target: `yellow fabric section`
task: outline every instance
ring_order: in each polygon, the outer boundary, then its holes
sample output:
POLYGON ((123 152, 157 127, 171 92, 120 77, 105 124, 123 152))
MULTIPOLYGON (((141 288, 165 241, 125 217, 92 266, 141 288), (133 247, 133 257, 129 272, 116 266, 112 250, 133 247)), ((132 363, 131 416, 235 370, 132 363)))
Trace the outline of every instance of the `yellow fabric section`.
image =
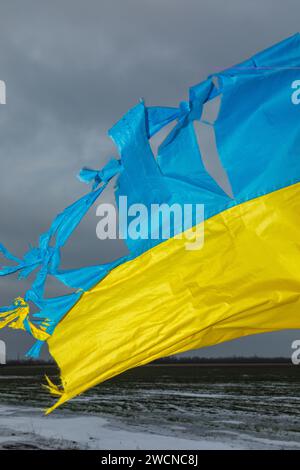
POLYGON ((44 331, 43 327, 38 328, 28 319, 29 313, 29 306, 23 298, 19 297, 15 299, 14 304, 16 305, 16 309, 4 313, 0 313, 0 329, 8 326, 13 329, 18 329, 26 331, 25 324, 26 320, 31 334, 35 339, 44 341, 48 339, 50 335, 44 331))
POLYGON ((185 239, 170 239, 131 261, 116 268, 94 288, 85 294, 60 323, 48 341, 51 353, 61 369, 62 386, 60 399, 49 412, 64 402, 93 386, 126 370, 149 362, 158 358, 192 349, 215 344, 246 335, 290 328, 300 328, 300 183, 231 208, 205 221, 205 242, 203 248, 197 251, 187 251, 185 239))

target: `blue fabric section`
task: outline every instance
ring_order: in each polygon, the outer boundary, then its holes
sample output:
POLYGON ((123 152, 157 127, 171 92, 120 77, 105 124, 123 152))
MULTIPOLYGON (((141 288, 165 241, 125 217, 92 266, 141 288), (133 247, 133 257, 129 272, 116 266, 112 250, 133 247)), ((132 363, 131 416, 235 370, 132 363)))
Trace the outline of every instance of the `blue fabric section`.
POLYGON ((78 291, 68 295, 58 297, 48 298, 44 298, 36 294, 33 290, 29 290, 26 294, 25 299, 27 302, 31 301, 39 308, 39 312, 33 314, 32 316, 36 324, 40 323, 46 327, 46 331, 48 334, 52 334, 57 324, 62 318, 75 304, 79 299, 83 293, 83 291, 78 291))
POLYGON ((80 172, 78 176, 79 180, 87 184, 93 182, 93 189, 96 189, 101 182, 108 182, 114 176, 122 170, 122 168, 120 160, 112 159, 108 163, 102 170, 95 170, 88 168, 84 167, 80 172))
POLYGON ((239 65, 239 70, 234 68, 220 74, 223 94, 221 111, 215 125, 216 139, 221 160, 230 180, 235 197, 240 201, 246 200, 256 195, 262 194, 298 181, 300 176, 300 165, 299 150, 300 138, 299 127, 300 107, 292 103, 291 97, 293 90, 291 86, 294 81, 299 79, 300 53, 300 37, 299 34, 255 56, 251 61, 251 69, 247 69, 249 61, 239 65))
MULTIPOLYGON (((154 158, 149 141, 146 125, 145 112, 145 107, 142 102, 126 114, 109 132, 109 134, 116 144, 120 152, 123 170, 118 179, 116 194, 117 204, 120 197, 127 197, 127 203, 129 207, 135 204, 141 204, 146 207, 150 207, 153 204, 161 204, 170 200, 171 195, 167 187, 164 182, 163 176, 154 158)), ((125 239, 132 256, 136 256, 140 253, 149 249, 153 246, 153 242, 148 235, 145 240, 132 240, 130 237, 125 239)), ((125 230, 127 229, 120 219, 120 229, 123 234, 124 238, 126 238, 125 230)), ((159 129, 156 125, 156 131, 159 129)))
POLYGON ((148 137, 150 138, 158 132, 165 126, 172 122, 179 117, 180 113, 180 109, 169 107, 149 107, 145 109, 147 114, 146 121, 146 129, 148 137))
MULTIPOLYGON (((292 103, 293 82, 300 79, 300 36, 297 34, 235 66, 214 75, 190 89, 189 101, 180 103, 179 108, 165 107, 146 107, 143 101, 130 110, 109 132, 119 151, 121 160, 112 160, 101 170, 83 168, 79 175, 79 180, 92 185, 92 190, 58 215, 47 232, 40 237, 38 247, 30 249, 22 259, 16 257, 0 244, 0 252, 16 265, 1 267, 0 276, 18 272, 21 279, 38 270, 32 288, 25 294, 25 300, 33 302, 39 308, 39 312, 33 315, 35 323, 44 327, 50 335, 60 320, 80 298, 84 291, 89 290, 114 268, 148 250, 165 239, 161 236, 162 219, 155 228, 159 236, 151 240, 150 226, 144 238, 134 239, 127 231, 133 216, 118 222, 131 254, 110 263, 71 270, 60 270, 60 251, 89 209, 115 175, 119 174, 116 190, 117 203, 120 197, 127 197, 126 206, 143 205, 151 213, 150 207, 154 204, 178 205, 182 208, 188 204, 205 204, 205 219, 221 212, 232 206, 300 181, 300 165, 299 150, 300 146, 299 119, 300 107, 292 103), (194 122, 201 119, 204 104, 219 95, 223 95, 221 109, 214 127, 219 155, 232 187, 234 198, 229 197, 208 173, 205 167, 194 129, 194 122), (69 295, 48 299, 44 299, 44 288, 48 274, 77 291, 69 295), (159 147, 158 155, 154 157, 150 143, 151 137, 173 121, 175 126, 159 147), (214 77, 218 79, 218 86, 214 84, 214 77)), ((39 341, 28 353, 36 358, 43 342, 39 341)), ((194 214, 189 227, 201 222, 194 214)), ((175 225, 172 236, 180 231, 175 225)), ((9 311, 10 307, 4 307, 0 312, 9 311)))
MULTIPOLYGON (((183 204, 200 203, 205 204, 205 218, 210 217, 235 205, 299 181, 300 175, 299 141, 299 116, 300 108, 291 103, 292 82, 300 78, 299 72, 300 58, 299 34, 295 35, 239 64, 215 75, 190 89, 190 101, 181 103, 177 111, 173 108, 146 108, 142 102, 127 113, 110 131, 110 135, 116 143, 120 153, 124 170, 118 181, 117 198, 122 195, 128 196, 128 204, 141 202, 149 208, 153 203, 162 202, 183 204), (203 163, 194 129, 194 121, 201 120, 203 104, 221 94, 222 96, 221 110, 214 127, 220 160, 227 174, 233 190, 234 198, 229 197, 208 173, 203 163), (176 125, 160 146, 156 161, 148 140, 164 126, 174 120, 176 125), (219 86, 214 85, 213 77, 218 78, 219 86)), ((126 241, 131 253, 138 255, 164 240, 133 240, 129 237, 126 241)))

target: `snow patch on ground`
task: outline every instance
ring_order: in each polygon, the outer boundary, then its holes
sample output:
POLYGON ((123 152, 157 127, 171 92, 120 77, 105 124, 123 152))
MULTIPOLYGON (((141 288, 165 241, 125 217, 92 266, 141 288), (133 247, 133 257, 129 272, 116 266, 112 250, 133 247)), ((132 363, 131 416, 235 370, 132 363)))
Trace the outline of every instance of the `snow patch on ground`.
POLYGON ((43 416, 43 411, 33 408, 0 406, 0 448, 19 448, 31 446, 35 448, 65 448, 70 449, 75 448, 101 450, 133 450, 137 449, 146 450, 177 450, 181 449, 194 450, 219 449, 224 450, 242 448, 237 445, 226 444, 216 440, 195 440, 172 436, 168 436, 142 431, 134 431, 121 429, 112 421, 97 416, 75 415, 59 412, 49 416, 43 416))

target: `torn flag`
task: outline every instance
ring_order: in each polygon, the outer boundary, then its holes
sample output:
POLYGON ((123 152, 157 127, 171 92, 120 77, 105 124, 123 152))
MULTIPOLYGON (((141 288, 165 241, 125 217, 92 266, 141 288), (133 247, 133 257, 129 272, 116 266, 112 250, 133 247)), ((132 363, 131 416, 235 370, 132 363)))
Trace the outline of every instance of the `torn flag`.
POLYGON ((38 247, 30 249, 21 260, 0 245, 1 253, 16 264, 1 269, 0 276, 19 271, 22 278, 37 270, 37 276, 30 290, 10 306, 0 309, 0 325, 23 329, 38 340, 28 354, 36 357, 45 340, 61 371, 61 384, 55 385, 48 380, 48 389, 60 399, 48 412, 91 387, 124 371, 162 357, 252 334, 300 327, 300 230, 297 218, 300 210, 300 36, 297 34, 235 66, 213 75, 203 82, 191 88, 189 100, 176 108, 148 107, 142 102, 129 111, 109 132, 119 151, 120 159, 111 160, 102 170, 82 169, 79 179, 94 186, 91 191, 57 216, 47 233, 41 235, 38 247), (201 250, 186 250, 185 241, 175 233, 166 240, 156 237, 126 238, 130 254, 109 264, 64 271, 60 269, 60 252, 74 230, 113 177, 117 177, 116 197, 127 196, 129 204, 142 204, 146 207, 156 204, 204 204, 204 221, 191 220, 184 234, 192 241, 198 225, 204 227, 205 241, 201 250), (226 192, 207 170, 195 130, 198 121, 212 128, 220 161, 230 183, 231 193, 226 192), (73 294, 49 299, 44 297, 44 285, 49 274, 75 290, 73 294), (174 120, 174 127, 161 144, 155 159, 150 143, 151 137, 174 120), (204 119, 203 106, 219 97, 222 106, 214 123, 204 119), (34 302, 39 311, 29 317, 28 301, 34 302))

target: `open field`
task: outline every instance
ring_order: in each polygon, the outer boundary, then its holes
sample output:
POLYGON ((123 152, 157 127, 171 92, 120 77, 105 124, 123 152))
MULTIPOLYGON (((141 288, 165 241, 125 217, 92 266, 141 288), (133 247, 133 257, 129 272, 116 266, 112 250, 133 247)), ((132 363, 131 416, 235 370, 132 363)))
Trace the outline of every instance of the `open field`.
POLYGON ((47 417, 43 416, 43 409, 50 406, 53 400, 41 386, 45 371, 52 379, 57 380, 55 367, 31 366, 0 366, 0 448, 39 448, 150 449, 205 449, 251 448, 256 449, 300 449, 300 367, 288 365, 212 365, 156 365, 135 369, 90 390, 47 417))

